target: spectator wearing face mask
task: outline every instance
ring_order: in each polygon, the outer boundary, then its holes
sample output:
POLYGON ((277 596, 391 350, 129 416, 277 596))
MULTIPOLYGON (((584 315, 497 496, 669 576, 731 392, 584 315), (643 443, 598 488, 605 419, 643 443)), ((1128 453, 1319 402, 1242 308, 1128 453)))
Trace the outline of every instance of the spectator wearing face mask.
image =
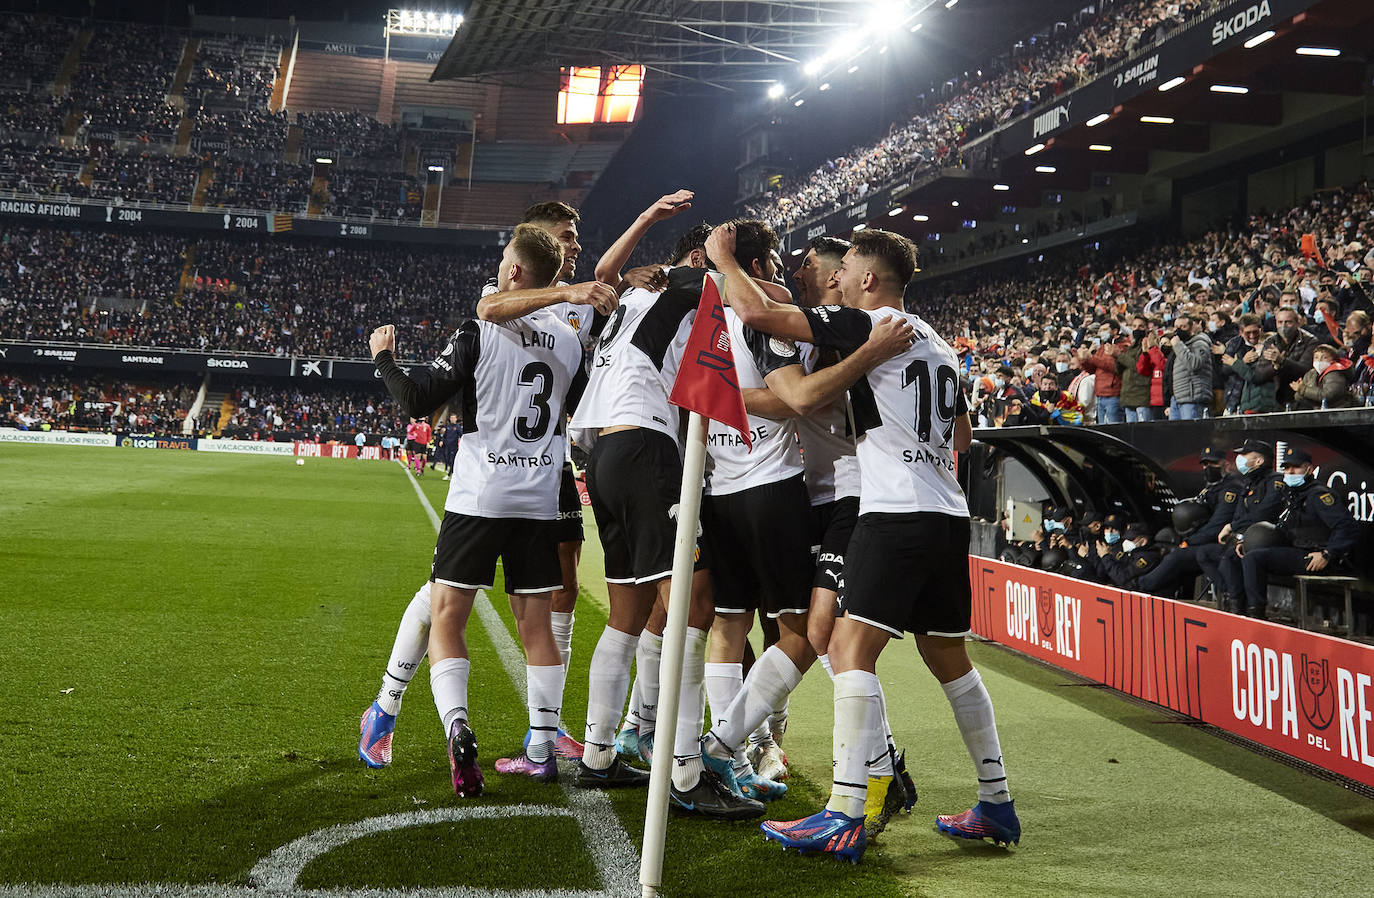
POLYGON ((1340 310, 1340 304, 1331 293, 1329 283, 1323 282, 1319 288, 1318 298, 1314 306, 1312 318, 1304 329, 1320 343, 1336 344, 1340 342, 1343 325, 1343 317, 1340 310))
POLYGON ((1137 421, 1161 420, 1166 402, 1166 384, 1168 368, 1168 361, 1161 347, 1159 338, 1148 328, 1141 342, 1141 349, 1136 362, 1136 375, 1148 380, 1147 408, 1137 408, 1137 421))
POLYGON ((1172 378, 1172 398, 1176 408, 1175 420, 1194 420, 1206 417, 1212 398, 1212 365, 1211 340, 1207 334, 1195 332, 1193 315, 1185 313, 1176 318, 1174 334, 1169 342, 1172 352, 1171 372, 1172 378))
POLYGON ((1114 339, 1114 331, 1104 327, 1099 333, 1107 335, 1097 353, 1090 353, 1087 347, 1080 348, 1080 364, 1084 371, 1092 372, 1094 379, 1094 390, 1098 424, 1110 424, 1123 423, 1125 419, 1120 398, 1122 382, 1117 363, 1117 358, 1124 347, 1114 339))
POLYGON ((1285 306, 1275 314, 1277 333, 1265 342, 1266 349, 1271 347, 1278 350, 1277 357, 1274 361, 1278 386, 1276 399, 1280 408, 1294 401, 1291 383, 1302 378, 1307 371, 1311 370, 1313 354, 1318 344, 1317 340, 1301 328, 1301 319, 1295 307, 1285 306))
POLYGON ((1084 423, 1083 410, 1073 394, 1059 388, 1057 380, 1053 373, 1047 372, 1040 377, 1040 388, 1029 396, 1029 404, 1044 418, 1044 423, 1071 426, 1079 426, 1084 423))
POLYGON ((1339 351, 1329 345, 1320 345, 1313 351, 1313 367, 1299 379, 1289 384, 1294 394, 1296 406, 1299 410, 1330 408, 1346 408, 1357 404, 1350 389, 1352 360, 1341 357, 1339 351))
POLYGON ((1361 310, 1354 310, 1347 316, 1342 330, 1340 344, 1344 348, 1347 358, 1356 361, 1370 352, 1371 340, 1371 321, 1369 313, 1361 310))
POLYGON ((1252 313, 1244 313, 1238 320, 1238 333, 1225 344, 1219 360, 1221 376, 1218 382, 1223 386, 1223 408, 1229 413, 1234 413, 1239 410, 1241 395, 1246 383, 1244 379, 1226 360, 1227 355, 1233 359, 1245 357, 1251 350, 1259 350, 1263 341, 1263 330, 1260 317, 1252 313))
POLYGON ((1238 357, 1228 353, 1223 355, 1222 362, 1235 374, 1241 385, 1234 409, 1238 414, 1258 414, 1272 412, 1278 408, 1276 370, 1277 361, 1280 357, 1279 348, 1266 344, 1263 348, 1248 348, 1243 355, 1238 357))
POLYGON ((1055 354, 1054 370, 1057 383, 1060 389, 1069 390, 1082 369, 1077 365, 1071 350, 1061 349, 1055 354))
POLYGON ((1144 341, 1149 335, 1145 319, 1138 316, 1132 321, 1130 343, 1116 356, 1122 383, 1120 398, 1126 423, 1145 422, 1155 420, 1150 400, 1151 386, 1151 375, 1149 371, 1141 371, 1139 361, 1145 351, 1144 341))

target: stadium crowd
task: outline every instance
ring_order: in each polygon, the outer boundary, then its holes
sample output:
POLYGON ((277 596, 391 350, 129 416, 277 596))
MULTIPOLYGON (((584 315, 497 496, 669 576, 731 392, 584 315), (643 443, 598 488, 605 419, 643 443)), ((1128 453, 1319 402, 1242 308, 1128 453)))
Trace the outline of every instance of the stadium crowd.
POLYGON ((289 435, 297 439, 348 439, 360 432, 374 441, 384 435, 400 437, 405 431, 406 421, 391 399, 379 391, 344 387, 331 387, 302 390, 278 381, 251 381, 230 393, 233 409, 220 434, 225 437, 270 440, 276 435, 289 435))
POLYGON ((785 178, 779 188, 746 205, 746 214, 768 221, 783 232, 812 217, 835 210, 903 176, 924 170, 958 164, 962 143, 1089 80, 1182 23, 1205 2, 1201 0, 1123 0, 1089 6, 1067 27, 1019 44, 1011 53, 921 96, 907 121, 894 123, 884 137, 872 145, 854 148, 799 176, 785 178))
POLYGON ((73 81, 72 92, 83 113, 82 126, 90 132, 112 131, 146 140, 166 141, 175 134, 182 115, 181 109, 168 104, 167 97, 186 43, 185 35, 144 25, 103 23, 96 27, 90 44, 82 55, 82 62, 73 81))
POLYGON ((199 380, 183 376, 148 376, 136 382, 119 379, 108 373, 58 369, 50 372, 32 370, 0 372, 0 426, 29 430, 77 429, 166 434, 178 434, 199 389, 199 380))
POLYGON ((1370 319, 1374 312, 1368 289, 1374 264, 1374 209, 1368 183, 1351 190, 1327 192, 1283 212, 1251 216, 1242 227, 1211 232, 1191 241, 1134 242, 1115 255, 1064 252, 1000 278, 982 272, 934 287, 938 300, 914 300, 911 305, 959 346, 976 415, 986 427, 1039 423, 1107 423, 1314 408, 1340 408, 1371 401, 1370 319))
POLYGON ((281 50, 280 42, 276 37, 262 40, 233 36, 217 36, 202 39, 195 66, 188 80, 186 94, 200 104, 214 109, 227 105, 249 109, 265 110, 271 95, 276 76, 276 56, 281 50))

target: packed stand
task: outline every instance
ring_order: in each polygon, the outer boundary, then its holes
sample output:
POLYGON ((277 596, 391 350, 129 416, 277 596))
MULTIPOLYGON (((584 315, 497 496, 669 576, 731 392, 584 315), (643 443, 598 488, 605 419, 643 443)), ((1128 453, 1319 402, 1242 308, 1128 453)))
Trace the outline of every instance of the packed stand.
POLYGON ((10 339, 110 343, 146 346, 194 345, 172 342, 188 325, 172 304, 189 242, 179 236, 113 231, 88 231, 8 225, 0 239, 0 333, 10 339), (113 311, 95 299, 120 297, 120 306, 132 311, 113 311), (138 311, 146 305, 146 316, 138 311))
POLYGON ((91 430, 115 432, 178 434, 199 390, 199 380, 183 376, 148 376, 135 383, 121 380, 109 374, 65 368, 52 370, 30 369, 0 372, 0 427, 13 427, 23 430, 91 430))
POLYGON ((296 213, 306 212, 312 187, 313 175, 309 165, 295 165, 279 161, 263 162, 222 158, 216 160, 211 181, 208 186, 205 201, 206 207, 220 207, 296 213))
POLYGON ((123 136, 149 140, 168 141, 174 136, 182 116, 181 108, 169 106, 166 99, 186 44, 186 35, 143 25, 102 23, 97 28, 73 82, 72 93, 83 110, 83 126, 89 134, 112 130, 123 136))
POLYGON ((409 175, 395 173, 385 174, 371 172, 342 170, 331 174, 326 188, 318 197, 321 212, 328 215, 418 221, 423 205, 423 188, 415 178, 409 175))
POLYGON ((277 60, 282 46, 277 38, 261 40, 236 36, 225 35, 200 38, 200 45, 194 67, 188 80, 186 93, 189 98, 196 98, 202 106, 215 109, 228 105, 246 109, 265 110, 272 92, 277 72, 277 60))
POLYGON ((76 33, 76 27, 68 22, 44 19, 35 16, 6 14, 0 16, 0 87, 28 90, 41 90, 53 82, 76 33))
POLYGON ((287 135, 287 112, 274 113, 257 109, 238 110, 222 108, 216 111, 202 110, 197 113, 195 121, 195 134, 198 139, 222 142, 225 147, 232 149, 250 149, 273 156, 279 156, 284 148, 287 135))
POLYGON ((221 437, 270 440, 275 436, 312 440, 347 439, 358 432, 370 437, 404 434, 407 421, 385 391, 338 387, 314 388, 306 390, 272 381, 260 381, 231 391, 234 408, 231 416, 219 433, 221 437))
POLYGON ((65 121, 72 108, 72 100, 67 97, 55 97, 42 92, 32 93, 24 90, 0 88, 0 130, 16 131, 27 134, 54 135, 61 133, 65 121))
POLYGON ((83 197, 89 195, 88 189, 80 180, 83 169, 89 160, 89 155, 84 151, 75 151, 53 146, 30 147, 15 143, 0 144, 0 190, 28 194, 83 197))
POLYGON ((981 425, 1113 423, 1313 409, 1333 409, 1373 403, 1370 323, 1374 310, 1368 287, 1374 262, 1374 204, 1367 183, 1352 190, 1327 193, 1279 214, 1250 217, 1241 229, 1208 233, 1197 240, 1135 245, 1111 258, 1070 251, 1000 279, 977 274, 938 286, 939 300, 924 303, 919 284, 913 308, 957 344, 968 377, 971 405, 981 425))
POLYGON ((380 164, 394 166, 401 162, 403 132, 400 126, 382 123, 372 116, 357 112, 333 111, 319 111, 297 114, 297 123, 302 129, 302 147, 314 154, 332 152, 342 154, 336 161, 349 165, 365 165, 380 164))
POLYGON ((907 122, 894 124, 884 138, 871 146, 859 147, 827 161, 809 173, 785 179, 782 188, 744 206, 747 215, 771 222, 780 232, 855 201, 902 176, 957 164, 962 143, 1089 80, 1180 24, 1204 4, 1204 0, 1125 0, 1099 4, 1097 14, 1085 12, 1069 27, 1019 45, 1011 54, 945 85, 945 89, 921 95, 907 122))
POLYGON ((93 198, 117 200, 123 202, 190 203, 202 168, 201 160, 190 157, 176 157, 146 152, 119 153, 111 150, 94 152, 93 156, 89 194, 93 198))

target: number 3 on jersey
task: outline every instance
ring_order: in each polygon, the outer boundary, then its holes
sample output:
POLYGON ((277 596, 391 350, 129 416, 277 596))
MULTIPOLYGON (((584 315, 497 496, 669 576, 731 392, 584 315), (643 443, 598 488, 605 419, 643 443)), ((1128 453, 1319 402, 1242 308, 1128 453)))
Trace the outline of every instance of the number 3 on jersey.
POLYGON ((522 370, 518 382, 520 386, 538 387, 530 398, 530 411, 534 414, 518 416, 514 422, 514 431, 517 438, 524 442, 536 442, 542 439, 547 431, 552 417, 549 401, 554 387, 553 371, 547 363, 541 361, 529 362, 522 370))
POLYGON ((919 441, 930 442, 933 418, 940 426, 941 448, 948 447, 953 433, 956 412, 957 374, 949 365, 938 365, 933 384, 928 360, 916 359, 902 371, 902 390, 914 385, 916 393, 915 427, 919 441))

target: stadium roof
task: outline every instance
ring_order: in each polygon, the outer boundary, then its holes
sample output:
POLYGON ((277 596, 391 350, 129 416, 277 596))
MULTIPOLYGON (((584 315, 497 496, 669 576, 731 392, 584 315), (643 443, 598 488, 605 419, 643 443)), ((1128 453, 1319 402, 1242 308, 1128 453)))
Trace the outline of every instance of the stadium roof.
MULTIPOLYGON (((800 0, 504 0, 473 0, 464 13, 464 21, 437 66, 431 80, 477 78, 515 84, 566 65, 645 64, 659 90, 672 95, 729 92, 773 81, 834 49, 837 38, 847 34, 862 39, 854 51, 863 51, 863 43, 881 41, 881 31, 904 31, 917 20, 945 12, 947 0, 800 0)), ((1049 7, 1038 18, 1049 19, 1059 10, 1049 7)))

